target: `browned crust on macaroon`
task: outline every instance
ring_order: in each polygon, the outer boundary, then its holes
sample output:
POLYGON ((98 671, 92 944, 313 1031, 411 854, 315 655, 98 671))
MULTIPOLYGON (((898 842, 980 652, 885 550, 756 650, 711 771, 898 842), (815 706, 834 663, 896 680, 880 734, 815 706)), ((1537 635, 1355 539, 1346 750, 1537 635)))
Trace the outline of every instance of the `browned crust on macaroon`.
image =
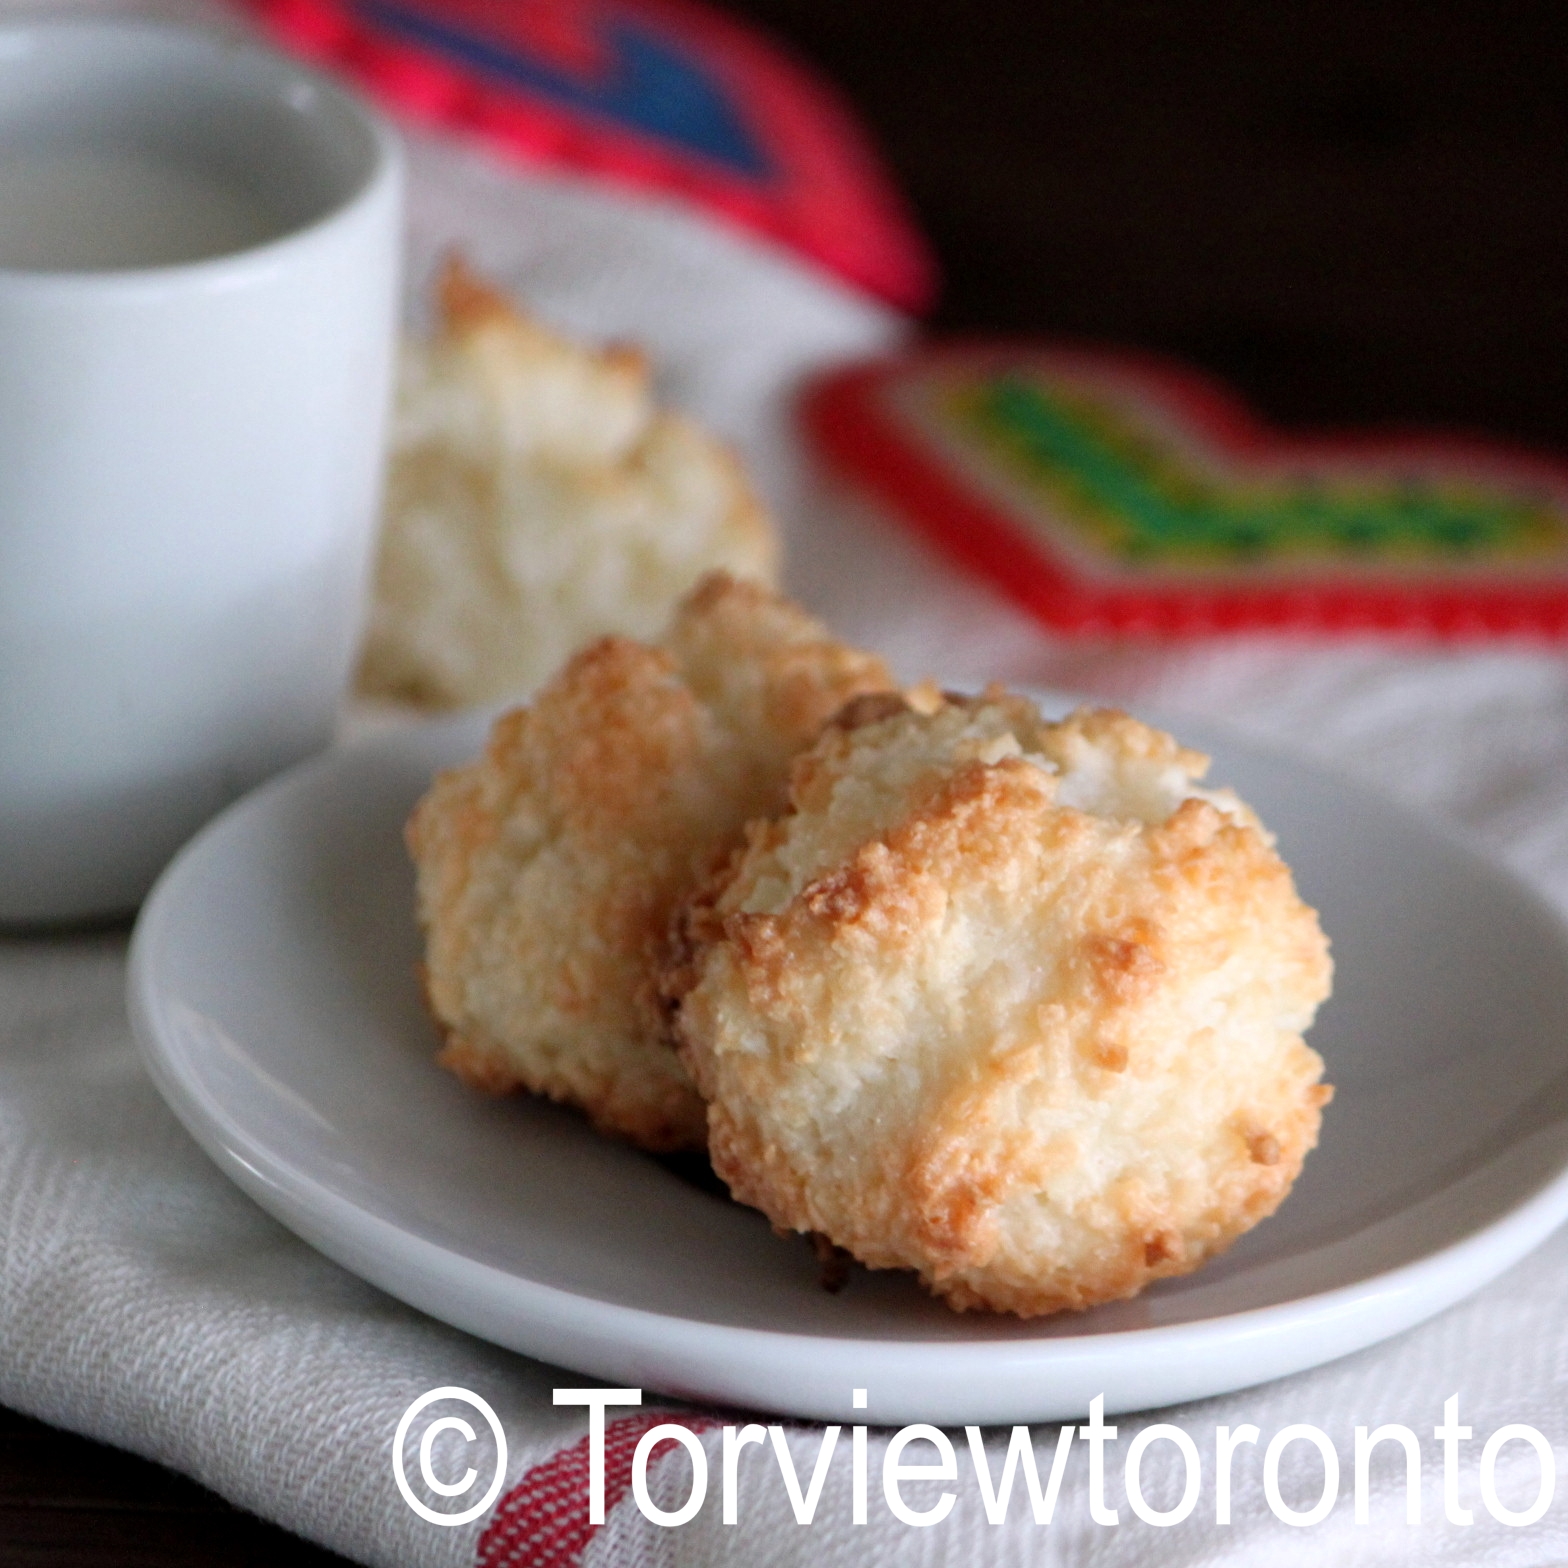
POLYGON ((1315 918, 1250 812, 1188 797, 1155 822, 1062 805, 1056 772, 992 742, 1011 733, 1035 755, 1081 760, 1086 746, 1125 766, 1199 775, 1207 760, 1119 712, 1082 712, 1052 727, 997 693, 927 714, 889 709, 828 730, 793 770, 791 811, 749 841, 677 914, 662 976, 668 1016, 683 1058, 710 1105, 710 1157, 734 1193, 781 1228, 820 1233, 870 1266, 912 1268, 950 1304, 1035 1315, 1131 1295, 1154 1279, 1193 1269, 1279 1205, 1318 1135, 1321 1063, 1299 1035, 1328 986, 1328 952, 1315 918))
POLYGON ((498 718, 481 757, 440 777, 410 819, 406 837, 418 870, 430 1008, 444 1035, 440 1061, 470 1084, 497 1092, 519 1087, 580 1107, 602 1129, 657 1150, 704 1145, 707 1114, 651 1003, 654 954, 667 936, 673 909, 741 840, 746 822, 783 804, 791 758, 848 699, 891 684, 882 661, 839 642, 796 607, 757 585, 715 574, 685 600, 662 646, 609 636, 581 651, 531 704, 498 718))

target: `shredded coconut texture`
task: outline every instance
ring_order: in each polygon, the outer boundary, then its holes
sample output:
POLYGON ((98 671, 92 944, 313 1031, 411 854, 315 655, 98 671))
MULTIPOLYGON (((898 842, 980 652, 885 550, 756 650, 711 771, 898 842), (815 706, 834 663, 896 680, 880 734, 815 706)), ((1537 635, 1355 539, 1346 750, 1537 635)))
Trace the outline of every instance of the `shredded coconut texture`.
POLYGON ((607 637, 577 654, 533 702, 498 719, 482 757, 440 777, 413 813, 408 830, 426 939, 425 992, 445 1043, 439 1060, 473 1086, 498 1093, 523 1088, 581 1107, 601 1129, 655 1150, 703 1146, 706 1110, 663 1031, 651 994, 654 960, 675 906, 740 840, 745 822, 783 809, 792 759, 848 699, 893 684, 882 661, 837 641, 797 607, 754 584, 715 575, 688 596, 659 646, 607 637))
POLYGON ((673 1034, 709 1109, 710 1156, 736 1197, 763 1210, 776 1227, 821 1234, 871 1267, 910 1268, 951 1305, 1037 1315, 1133 1295, 1152 1280, 1192 1270, 1278 1207, 1318 1137, 1323 1062, 1301 1039, 1331 984, 1327 942, 1256 816, 1231 794, 1198 787, 1208 760, 1120 712, 1084 710, 1049 724, 1025 701, 994 691, 979 699, 866 698, 851 707, 794 766, 788 811, 749 829, 747 844, 679 911, 661 980, 673 1034))
POLYGON ((769 521, 735 455, 689 420, 654 406, 647 363, 635 349, 595 351, 549 333, 454 261, 439 283, 440 328, 429 342, 409 342, 403 355, 371 616, 358 679, 364 694, 448 708, 522 695, 534 689, 588 640, 611 632, 644 639, 658 635, 678 599, 712 568, 771 584, 777 573, 777 544, 769 521))

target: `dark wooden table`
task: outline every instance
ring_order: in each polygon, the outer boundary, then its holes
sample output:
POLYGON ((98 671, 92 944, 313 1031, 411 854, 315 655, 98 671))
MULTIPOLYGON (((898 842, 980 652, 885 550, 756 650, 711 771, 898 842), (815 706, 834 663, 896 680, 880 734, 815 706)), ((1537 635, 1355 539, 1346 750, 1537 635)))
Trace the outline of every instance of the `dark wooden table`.
MULTIPOLYGON (((763 23, 841 84, 880 138, 939 253, 948 279, 936 326, 1018 330, 1124 342, 1175 352, 1230 378, 1275 419, 1310 423, 1433 421, 1568 448, 1568 56, 1557 6, 1216 0, 1201 6, 1133 0, 728 0, 730 10, 763 23)), ((148 1464, 0 1412, 0 1567, 336 1562, 148 1464)))
POLYGON ((222 1565, 226 1568, 317 1568, 345 1561, 232 1507, 199 1486, 156 1465, 0 1409, 0 1565, 9 1568, 170 1568, 174 1565, 222 1565))

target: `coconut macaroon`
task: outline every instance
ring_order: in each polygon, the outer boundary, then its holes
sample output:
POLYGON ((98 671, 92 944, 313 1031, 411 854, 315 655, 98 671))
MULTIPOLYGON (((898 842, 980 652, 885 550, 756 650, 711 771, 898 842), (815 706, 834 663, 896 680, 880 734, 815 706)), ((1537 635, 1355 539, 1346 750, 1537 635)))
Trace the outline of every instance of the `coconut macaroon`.
POLYGON ((371 616, 358 679, 364 693, 440 708, 517 696, 533 689, 589 638, 613 632, 642 638, 658 635, 678 598, 711 568, 772 583, 778 550, 771 525, 736 457, 688 419, 654 407, 647 364, 635 349, 592 350, 549 333, 454 261, 438 281, 439 329, 430 341, 407 344, 402 363, 371 616))
POLYGON ((476 1087, 497 1092, 525 1088, 582 1107, 599 1127, 657 1151, 703 1145, 706 1113, 649 1000, 653 959, 676 902, 737 843, 747 820, 783 809, 791 760, 848 699, 892 684, 881 660, 840 643, 797 607, 757 586, 718 575, 706 579, 681 606, 661 646, 607 637, 578 654, 530 705, 499 718, 481 758, 439 778, 410 818, 407 840, 418 870, 419 908, 427 939, 425 982, 430 1008, 445 1037, 441 1062, 476 1087))
POLYGON ((736 1197, 763 1210, 777 1228, 818 1233, 872 1267, 912 1268, 949 1304, 1036 1315, 1130 1296, 1154 1278, 1190 1271, 1277 1207, 1319 1133, 1322 1061, 1301 1039, 1331 982, 1326 940, 1256 817, 1230 793, 1198 788, 1208 760, 1120 712, 1083 710, 1049 724, 1026 702, 995 691, 917 712, 894 695, 855 703, 795 765, 788 813, 750 828, 746 845, 679 914, 662 982, 681 1053, 709 1105, 710 1158, 736 1197))

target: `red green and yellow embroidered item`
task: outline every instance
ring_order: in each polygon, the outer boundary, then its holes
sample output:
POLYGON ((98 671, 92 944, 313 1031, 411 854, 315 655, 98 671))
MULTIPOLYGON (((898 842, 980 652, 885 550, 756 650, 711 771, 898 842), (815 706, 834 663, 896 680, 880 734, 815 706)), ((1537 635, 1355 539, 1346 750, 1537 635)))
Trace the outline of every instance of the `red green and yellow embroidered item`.
POLYGON ((1568 633, 1568 468, 1496 444, 1411 434, 1303 435, 1268 429, 1226 391, 1186 370, 1123 353, 973 344, 941 347, 836 373, 809 392, 806 423, 832 473, 974 568, 1055 627, 1077 631, 1186 633, 1259 627, 1425 631, 1448 635, 1568 633))

